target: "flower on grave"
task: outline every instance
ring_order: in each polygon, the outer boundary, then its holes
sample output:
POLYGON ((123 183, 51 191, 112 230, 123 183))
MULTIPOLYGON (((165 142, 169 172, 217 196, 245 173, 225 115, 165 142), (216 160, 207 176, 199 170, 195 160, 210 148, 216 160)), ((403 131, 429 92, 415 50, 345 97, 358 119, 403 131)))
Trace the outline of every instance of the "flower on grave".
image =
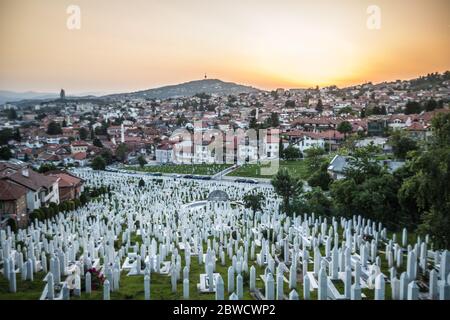
POLYGON ((91 276, 91 286, 92 290, 96 290, 100 288, 103 284, 105 280, 105 278, 103 274, 101 274, 99 270, 96 270, 96 268, 92 268, 87 271, 90 272, 91 276))

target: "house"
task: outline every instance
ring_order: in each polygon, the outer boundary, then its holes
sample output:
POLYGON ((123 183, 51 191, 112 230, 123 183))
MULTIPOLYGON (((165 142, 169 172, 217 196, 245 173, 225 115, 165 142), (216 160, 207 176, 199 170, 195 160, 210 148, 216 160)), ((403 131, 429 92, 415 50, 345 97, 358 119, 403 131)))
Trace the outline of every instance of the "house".
POLYGON ((319 133, 311 132, 307 132, 295 130, 296 131, 291 131, 287 133, 289 143, 299 149, 303 154, 305 150, 315 147, 319 147, 325 150, 325 140, 319 133))
POLYGON ((51 171, 46 173, 45 175, 59 178, 59 198, 60 202, 77 199, 81 194, 83 187, 83 180, 67 172, 61 171, 51 171))
POLYGON ((156 160, 156 162, 161 163, 172 163, 173 161, 173 145, 169 143, 163 143, 165 144, 158 145, 155 152, 156 160))
POLYGON ((28 222, 27 205, 27 190, 26 188, 9 181, 6 179, 0 179, 0 228, 4 227, 8 224, 8 220, 13 219, 18 227, 23 227, 27 226, 28 222))
MULTIPOLYGON (((327 169, 328 172, 332 178, 332 179, 337 180, 343 179, 346 177, 345 172, 350 166, 349 161, 350 156, 344 156, 336 155, 331 161, 327 169)), ((391 173, 395 171, 401 167, 406 163, 401 161, 383 160, 379 160, 378 163, 382 166, 386 167, 389 172, 391 173)))
POLYGON ((51 203, 55 203, 59 204, 59 178, 47 176, 38 173, 29 168, 27 164, 10 164, 0 163, 0 177, 16 185, 19 185, 27 190, 26 201, 27 211, 30 212, 43 206, 47 206, 51 203))
POLYGON ((87 153, 85 152, 80 152, 73 154, 72 157, 73 162, 75 165, 76 166, 83 167, 87 165, 87 153))
POLYGON ((76 141, 71 144, 71 153, 74 154, 80 153, 82 152, 86 153, 88 150, 89 145, 85 142, 81 141, 76 141))
POLYGON ((279 158, 279 146, 280 142, 279 131, 277 130, 268 130, 266 135, 263 138, 263 142, 262 140, 263 145, 262 148, 264 157, 268 159, 275 159, 279 158))
POLYGON ((369 119, 368 123, 367 124, 367 128, 368 136, 383 136, 388 125, 387 124, 387 120, 382 119, 378 118, 373 118, 375 119, 369 119))

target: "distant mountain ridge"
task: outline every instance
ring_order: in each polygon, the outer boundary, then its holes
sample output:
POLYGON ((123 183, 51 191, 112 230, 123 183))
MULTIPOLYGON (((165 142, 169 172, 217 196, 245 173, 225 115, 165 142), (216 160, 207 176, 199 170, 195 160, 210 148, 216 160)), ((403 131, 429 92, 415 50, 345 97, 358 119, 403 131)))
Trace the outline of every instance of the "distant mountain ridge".
POLYGON ((15 102, 23 100, 46 99, 51 99, 59 97, 59 94, 53 93, 45 93, 29 91, 27 92, 17 92, 2 90, 0 90, 0 104, 6 103, 9 102, 15 102))
POLYGON ((238 84, 231 82, 227 82, 217 79, 206 79, 202 80, 197 80, 175 85, 171 85, 158 88, 151 89, 128 93, 114 94, 101 97, 101 98, 114 99, 133 99, 137 98, 148 99, 163 99, 185 97, 190 97, 200 93, 224 95, 257 92, 262 91, 253 87, 238 84))

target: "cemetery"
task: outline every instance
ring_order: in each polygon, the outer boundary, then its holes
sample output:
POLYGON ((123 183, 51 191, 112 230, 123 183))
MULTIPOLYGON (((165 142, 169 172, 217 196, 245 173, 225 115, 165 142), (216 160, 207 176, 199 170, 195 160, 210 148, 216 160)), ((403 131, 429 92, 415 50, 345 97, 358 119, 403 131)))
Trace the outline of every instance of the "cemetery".
POLYGON ((193 180, 165 176, 157 178, 140 173, 132 174, 76 169, 73 173, 85 180, 90 189, 109 185, 111 191, 72 211, 58 214, 45 220, 36 220, 27 228, 14 232, 9 228, 0 231, 0 299, 65 300, 93 299, 104 300, 124 299, 157 300, 167 299, 184 300, 445 300, 450 300, 450 251, 435 249, 428 236, 422 237, 410 234, 406 229, 394 234, 380 223, 355 216, 350 218, 317 216, 312 212, 297 216, 288 216, 279 210, 281 200, 270 185, 235 184, 231 181, 193 180), (252 192, 262 193, 265 198, 262 209, 255 212, 245 207, 242 198, 252 192))
POLYGON ((134 166, 126 166, 127 170, 139 171, 143 172, 154 173, 177 174, 184 174, 203 175, 207 176, 214 175, 232 166, 231 164, 191 164, 187 165, 179 164, 176 165, 172 164, 165 164, 163 165, 148 165, 144 167, 134 166))

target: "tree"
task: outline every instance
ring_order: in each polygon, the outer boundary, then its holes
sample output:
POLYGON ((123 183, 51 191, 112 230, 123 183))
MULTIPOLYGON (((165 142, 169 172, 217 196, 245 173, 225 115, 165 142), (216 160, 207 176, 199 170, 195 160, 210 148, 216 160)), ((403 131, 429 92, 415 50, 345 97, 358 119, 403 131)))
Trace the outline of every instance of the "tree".
POLYGON ((328 198, 320 188, 313 188, 312 190, 306 193, 303 198, 297 198, 294 202, 294 209, 293 209, 296 214, 301 214, 306 212, 309 213, 315 213, 316 215, 327 216, 331 216, 333 212, 333 205, 331 199, 328 198))
POLYGON ((0 130, 0 145, 7 145, 9 141, 14 139, 14 134, 12 129, 6 128, 7 129, 0 130))
POLYGON ((325 191, 329 190, 329 185, 331 184, 332 180, 327 170, 328 166, 328 162, 324 162, 320 168, 320 169, 315 172, 309 177, 308 181, 307 181, 309 186, 314 187, 318 187, 325 191))
POLYGON ((142 155, 140 155, 137 160, 138 160, 138 162, 141 168, 143 168, 147 163, 147 161, 146 161, 144 156, 142 155))
POLYGON ((45 173, 50 171, 57 170, 57 168, 54 164, 50 163, 45 163, 41 165, 38 170, 39 173, 45 173))
POLYGON ((433 128, 432 145, 434 147, 445 147, 450 145, 450 113, 440 113, 432 119, 432 130, 433 128))
POLYGON ((421 112, 422 111, 422 107, 421 107, 420 103, 419 103, 415 101, 408 101, 405 107, 405 114, 417 114, 421 112))
POLYGON ((319 99, 316 107, 316 111, 319 113, 322 113, 323 111, 323 104, 321 99, 319 99))
POLYGON ((109 165, 113 163, 113 157, 112 153, 109 149, 103 148, 100 154, 106 162, 108 166, 109 165))
POLYGON ((56 121, 51 121, 48 126, 47 130, 47 134, 52 135, 57 135, 62 134, 62 129, 59 123, 55 122, 56 121))
POLYGON ((105 170, 106 166, 106 162, 103 158, 102 156, 98 156, 93 159, 91 166, 93 170, 105 170))
POLYGON ((2 146, 4 147, 0 147, 0 160, 9 160, 12 156, 12 154, 10 148, 7 146, 2 146))
POLYGON ((119 161, 124 162, 126 160, 128 149, 126 145, 126 144, 123 143, 119 145, 116 150, 116 157, 119 161))
POLYGON ((314 172, 318 170, 323 162, 324 160, 323 156, 326 153, 324 149, 320 147, 316 146, 309 148, 304 151, 305 155, 305 160, 309 168, 310 172, 314 172))
POLYGON ((7 110, 7 116, 8 120, 16 120, 18 118, 16 110, 12 108, 11 108, 7 110))
POLYGON ((437 108, 438 104, 437 104, 436 100, 432 99, 429 100, 428 99, 426 103, 425 101, 425 111, 432 111, 437 108))
POLYGON ((279 156, 280 158, 284 158, 284 154, 285 150, 283 142, 283 140, 281 137, 279 140, 279 156))
POLYGON ((441 248, 450 248, 450 219, 449 215, 450 209, 450 171, 450 114, 438 114, 432 121, 432 128, 433 136, 425 151, 412 158, 410 162, 410 172, 415 174, 405 179, 398 193, 399 201, 403 211, 413 215, 410 219, 419 224, 419 232, 430 235, 435 245, 441 248))
POLYGON ((19 128, 16 128, 14 132, 14 140, 15 140, 19 142, 21 141, 21 137, 20 130, 19 128))
POLYGON ((290 145, 283 151, 283 158, 290 161, 291 160, 299 159, 301 156, 301 154, 300 150, 292 145, 290 145))
POLYGON ((278 113, 274 112, 272 112, 270 117, 269 119, 269 123, 268 123, 270 127, 274 127, 275 128, 279 126, 280 124, 279 120, 279 116, 278 113))
POLYGON ((145 186, 145 181, 141 178, 139 181, 139 188, 144 188, 145 186))
POLYGON ((344 134, 344 139, 346 139, 348 133, 352 132, 352 126, 349 121, 344 121, 338 124, 337 131, 343 134, 344 134))
POLYGON ((257 121, 255 116, 251 117, 249 124, 249 128, 251 129, 255 129, 255 131, 258 127, 257 121))
POLYGON ((283 201, 282 206, 282 210, 288 214, 292 213, 292 207, 291 205, 294 198, 302 193, 303 184, 301 180, 290 175, 287 169, 281 168, 271 182, 277 194, 282 197, 283 201))
POLYGON ((79 132, 80 140, 86 140, 89 134, 89 132, 86 128, 82 127, 84 128, 80 128, 79 132))
POLYGON ((291 100, 287 100, 285 103, 285 107, 288 108, 295 108, 296 104, 295 106, 295 101, 291 100))
POLYGON ((103 144, 102 143, 98 138, 94 138, 93 143, 94 146, 101 148, 103 148, 103 144))
POLYGON ((262 193, 258 193, 254 194, 252 193, 248 193, 250 194, 246 194, 243 198, 244 204, 245 207, 251 209, 255 214, 258 210, 262 210, 262 203, 265 199, 264 195, 262 193))
POLYGON ((397 130, 391 135, 389 139, 389 143, 392 147, 393 152, 396 157, 400 159, 405 159, 408 153, 408 152, 413 151, 418 149, 418 145, 417 145, 416 141, 407 136, 403 131, 397 130))

